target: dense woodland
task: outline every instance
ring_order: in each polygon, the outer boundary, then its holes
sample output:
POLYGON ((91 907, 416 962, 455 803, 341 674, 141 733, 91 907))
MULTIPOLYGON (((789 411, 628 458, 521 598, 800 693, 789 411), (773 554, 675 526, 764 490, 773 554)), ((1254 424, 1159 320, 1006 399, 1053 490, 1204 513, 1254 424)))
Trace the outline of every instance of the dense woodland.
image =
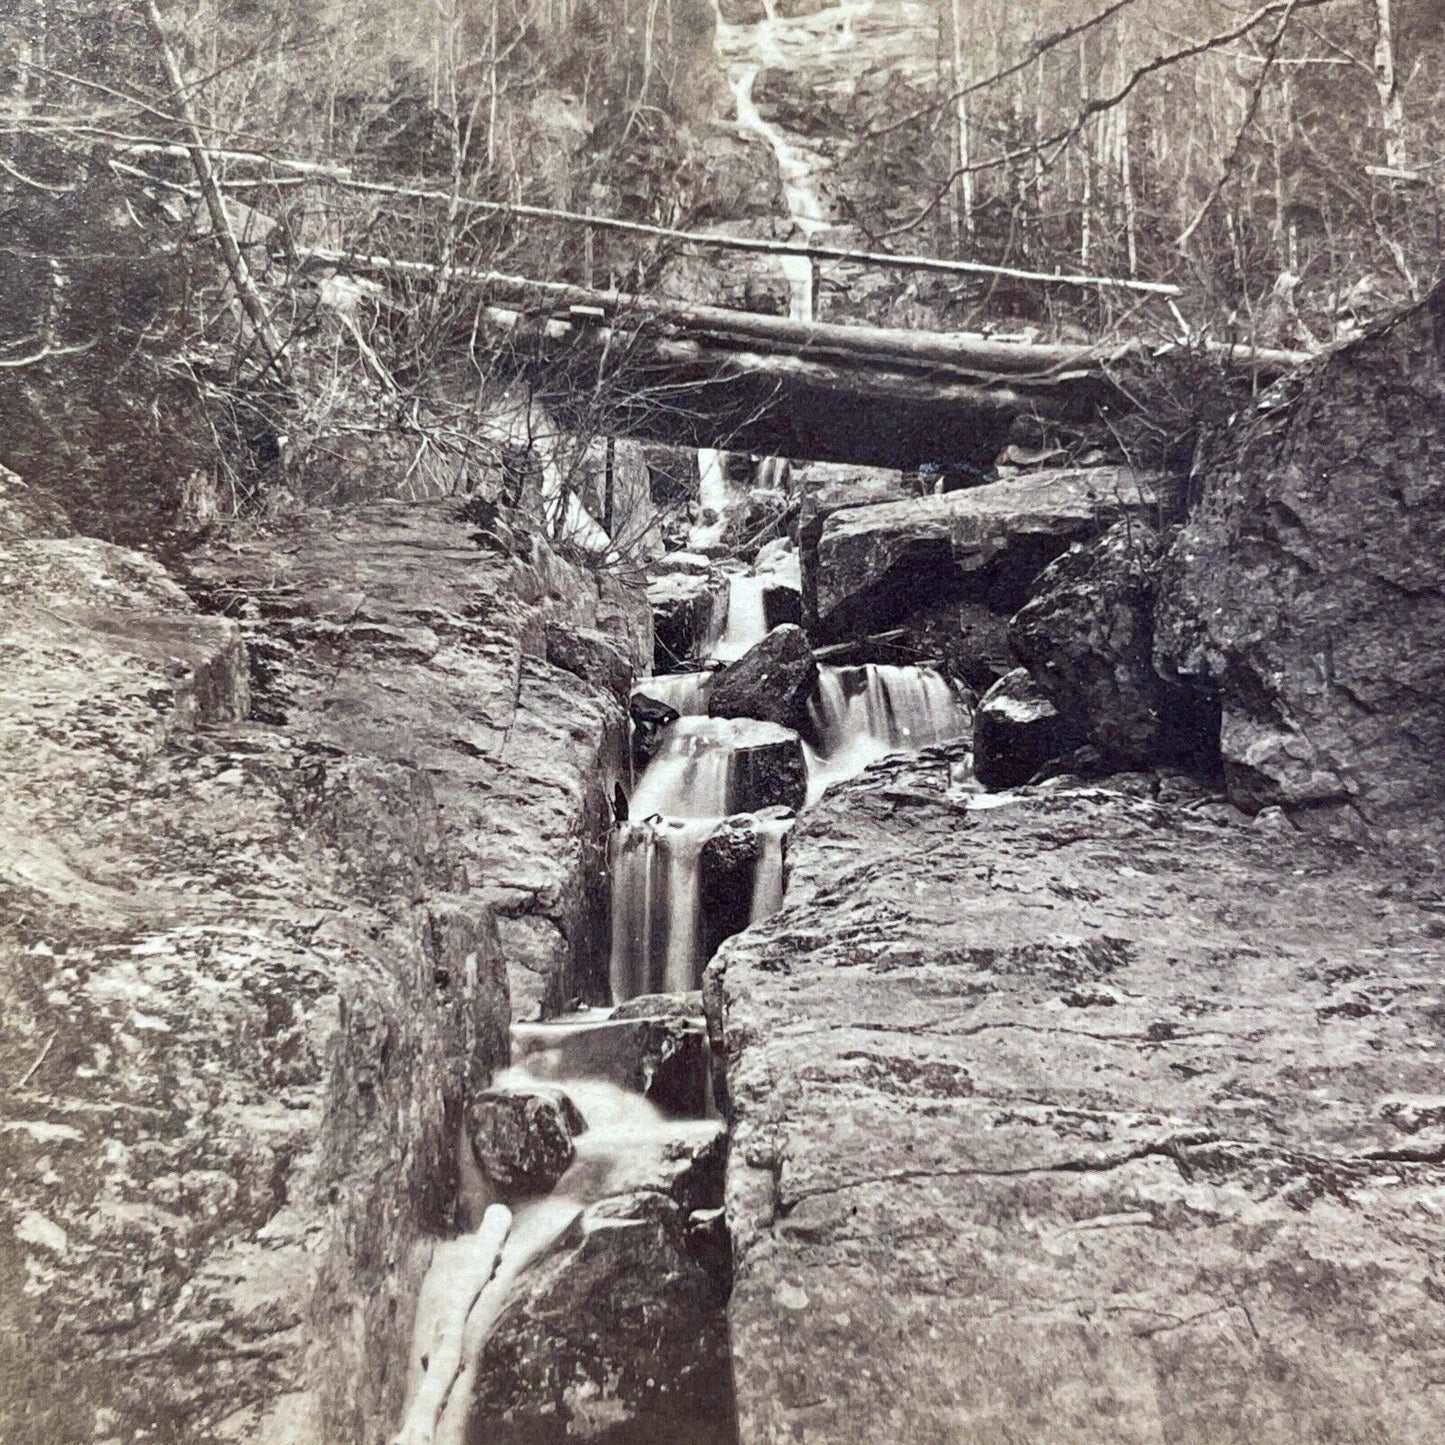
MULTIPOLYGON (((172 541, 210 516, 336 486, 312 444, 317 437, 410 437, 399 479, 408 488, 468 485, 482 411, 495 407, 503 342, 486 328, 469 268, 709 300, 714 271, 669 238, 607 235, 510 209, 546 206, 694 230, 728 225, 787 238, 788 224, 767 157, 738 139, 716 27, 764 13, 743 0, 449 0, 204 0, 193 5, 10 0, 0 65, 0 293, 0 460, 22 475, 58 480, 72 508, 115 515, 97 526, 131 540, 172 541), (338 265, 336 252, 404 265, 338 265)), ((1012 268, 1170 281, 1183 288, 1177 303, 995 278, 834 288, 837 317, 1080 337, 1208 335, 1299 347, 1322 346, 1427 287, 1439 272, 1445 9, 1439 0, 1275 0, 1258 6, 1169 0, 936 0, 896 7, 917 38, 908 67, 868 69, 848 94, 815 95, 784 71, 765 76, 758 102, 815 143, 844 242, 865 248, 968 258, 1012 268)), ((584 429, 606 431, 605 385, 587 401, 584 429)), ((824 9, 805 0, 778 0, 783 15, 824 9)))

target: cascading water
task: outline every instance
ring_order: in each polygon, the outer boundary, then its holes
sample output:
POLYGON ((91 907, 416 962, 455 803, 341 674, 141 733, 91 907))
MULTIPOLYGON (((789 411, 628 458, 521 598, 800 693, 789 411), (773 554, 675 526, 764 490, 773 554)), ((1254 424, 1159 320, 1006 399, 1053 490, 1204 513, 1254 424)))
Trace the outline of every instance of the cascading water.
POLYGON ((614 999, 620 1001, 649 994, 687 992, 696 986, 701 945, 699 903, 701 852, 717 823, 712 819, 657 818, 621 825, 614 834, 612 851, 613 905, 611 952, 611 986, 614 999))
POLYGON ((715 657, 722 662, 736 661, 763 639, 767 632, 764 594, 768 585, 767 578, 751 573, 736 573, 729 578, 728 613, 725 631, 715 650, 715 657))
POLYGON ((683 717, 707 716, 708 698, 712 676, 709 672, 665 675, 649 678, 636 689, 637 693, 664 704, 683 717))
POLYGON ((820 671, 818 695, 810 705, 814 743, 808 747, 809 801, 815 801, 831 784, 857 775, 871 763, 895 751, 912 751, 969 736, 972 715, 962 699, 937 670, 925 667, 868 665, 848 668, 822 667, 820 671))
POLYGON ((759 852, 749 910, 749 925, 761 923, 781 908, 784 896, 784 841, 794 825, 791 817, 760 817, 756 820, 759 852))
MULTIPOLYGON (((665 729, 659 749, 639 779, 629 802, 630 820, 615 827, 611 843, 613 913, 610 978, 615 1002, 651 993, 688 991, 698 986, 702 966, 701 867, 703 850, 723 822, 747 802, 742 758, 797 743, 796 735, 774 724, 745 719, 731 720, 685 715, 665 729)), ((781 898, 781 838, 788 824, 754 821, 754 828, 776 830, 775 887, 764 888, 764 896, 781 898)), ((759 854, 772 858, 765 844, 759 854)))
POLYGON ((482 1352, 530 1268, 576 1235, 589 1232, 589 1206, 639 1190, 655 1189, 676 1170, 673 1160, 703 1156, 720 1134, 704 1068, 689 1117, 672 1118, 637 1091, 605 1077, 606 1065, 616 1065, 618 1027, 595 1010, 568 1022, 517 1026, 512 1049, 518 1063, 496 1075, 492 1089, 504 1093, 564 1095, 584 1123, 573 1139, 573 1159, 551 1192, 497 1204, 491 1187, 477 1169, 465 1133, 459 1142, 474 1196, 467 1203, 478 1222, 474 1230, 436 1245, 419 1296, 410 1354, 406 1411, 394 1445, 461 1445, 477 1436, 472 1413, 482 1352), (589 1067, 588 1043, 595 1034, 603 1046, 591 1051, 596 1067, 589 1067))

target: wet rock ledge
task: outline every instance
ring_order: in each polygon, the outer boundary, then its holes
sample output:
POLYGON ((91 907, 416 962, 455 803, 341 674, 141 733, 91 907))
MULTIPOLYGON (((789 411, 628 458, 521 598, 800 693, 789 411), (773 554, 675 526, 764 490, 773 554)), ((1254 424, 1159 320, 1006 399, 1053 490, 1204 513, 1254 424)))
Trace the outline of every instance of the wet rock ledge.
POLYGON ((626 714, 610 686, 652 647, 645 616, 538 546, 521 556, 481 548, 445 507, 389 507, 309 520, 283 535, 234 540, 195 560, 195 590, 229 617, 206 616, 153 560, 82 537, 0 543, 0 734, 0 1073, 7 1099, 0 1131, 0 1436, 10 1445, 76 1440, 379 1442, 395 1424, 404 1390, 408 1325, 430 1245, 454 1225, 455 1146, 465 1100, 505 1057, 509 991, 521 1011, 601 983, 579 942, 595 918, 609 766, 622 764, 626 714), (572 670, 549 663, 560 628, 572 670))

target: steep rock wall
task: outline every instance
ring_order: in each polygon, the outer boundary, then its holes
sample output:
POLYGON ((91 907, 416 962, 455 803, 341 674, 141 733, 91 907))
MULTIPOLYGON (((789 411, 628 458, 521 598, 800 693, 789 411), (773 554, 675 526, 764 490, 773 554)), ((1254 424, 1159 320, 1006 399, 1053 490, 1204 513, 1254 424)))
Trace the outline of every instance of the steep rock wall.
POLYGON ((1217 692, 1223 705, 1222 748, 1232 798, 1252 811, 1268 805, 1349 813, 1380 829, 1434 825, 1445 790, 1445 682, 1441 640, 1445 633, 1445 359, 1444 288, 1388 324, 1324 356, 1271 390, 1231 426, 1205 468, 1202 502, 1167 559, 1156 626, 1156 656, 1163 671, 1217 692))
POLYGON ((736 1270, 730 1313, 742 1445, 857 1445, 912 1440, 1295 1445, 1344 1439, 1426 1443, 1440 1433, 1433 1388, 1445 1324, 1431 1261, 1445 1241, 1432 1200, 1445 1181, 1438 1086, 1441 945, 1437 878, 1299 835, 1280 819, 1267 831, 1179 777, 1125 777, 1114 790, 1053 787, 979 799, 951 788, 948 758, 895 760, 830 793, 798 826, 784 911, 725 945, 707 974, 710 1021, 726 1053, 731 1129, 726 1202, 736 1270))
POLYGON ((471 884, 495 909, 508 958, 515 1017, 533 1017, 579 996, 595 1002, 607 997, 605 848, 614 782, 627 769, 626 680, 651 661, 651 625, 644 594, 567 563, 539 539, 521 539, 514 553, 474 542, 449 501, 410 507, 387 505, 308 517, 279 535, 262 535, 217 546, 192 559, 190 582, 217 610, 237 618, 252 647, 257 715, 291 727, 299 720, 319 743, 410 761, 427 773, 471 884))
POLYGON ((595 907, 605 806, 592 771, 622 746, 622 704, 604 689, 545 663, 549 625, 567 626, 587 657, 645 658, 651 645, 636 608, 540 549, 525 561, 483 554, 446 508, 380 508, 366 517, 303 521, 284 536, 220 542, 195 563, 200 590, 232 602, 241 622, 201 614, 162 569, 142 555, 83 538, 10 542, 0 547, 0 647, 7 683, 0 705, 0 978, 0 1070, 8 1095, 0 1127, 0 1437, 20 1445, 99 1440, 324 1442, 384 1440, 399 1416, 411 1312, 433 1239, 453 1227, 454 1147, 466 1098, 507 1057, 508 971, 531 1006, 583 979, 569 952, 595 907))

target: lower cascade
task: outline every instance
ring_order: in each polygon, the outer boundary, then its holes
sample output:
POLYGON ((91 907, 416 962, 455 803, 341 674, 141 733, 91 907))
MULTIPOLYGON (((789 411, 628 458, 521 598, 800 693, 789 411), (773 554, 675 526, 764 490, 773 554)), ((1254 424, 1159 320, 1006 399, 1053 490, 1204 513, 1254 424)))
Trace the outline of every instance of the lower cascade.
POLYGON ((829 787, 886 755, 967 737, 972 719, 966 702, 937 670, 917 666, 820 667, 794 729, 757 718, 708 715, 728 652, 741 667, 767 635, 755 574, 728 589, 744 613, 729 618, 704 669, 639 683, 632 709, 649 727, 630 795, 621 797, 610 843, 612 1005, 512 1027, 511 1064, 471 1106, 457 1140, 464 1236, 436 1245, 419 1306, 409 1359, 408 1404, 396 1445, 437 1445, 592 1437, 642 1442, 726 1445, 735 1428, 724 1305, 731 1287, 730 1254, 721 1212, 725 1129, 713 1101, 712 1064, 698 990, 708 960, 726 939, 769 917, 784 904, 787 843, 800 811, 829 787))
POLYGON ((723 1445, 734 1437, 723 1305, 728 1287, 726 1250, 719 1247, 724 1129, 713 1108, 705 1034, 700 1020, 641 1010, 626 1018, 593 1009, 554 1023, 515 1025, 512 1042, 514 1064, 494 1079, 459 1138, 463 1210, 471 1231, 436 1246, 420 1296, 408 1364, 407 1408, 394 1445, 461 1445, 483 1438, 493 1442, 565 1439, 578 1421, 605 1432, 612 1414, 627 1418, 629 1441, 680 1439, 723 1445), (666 1336, 657 1346, 637 1333, 660 1328, 666 1336), (629 1365, 647 1360, 647 1374, 633 1378, 629 1365), (628 1308, 631 1289, 643 1308, 628 1308))

